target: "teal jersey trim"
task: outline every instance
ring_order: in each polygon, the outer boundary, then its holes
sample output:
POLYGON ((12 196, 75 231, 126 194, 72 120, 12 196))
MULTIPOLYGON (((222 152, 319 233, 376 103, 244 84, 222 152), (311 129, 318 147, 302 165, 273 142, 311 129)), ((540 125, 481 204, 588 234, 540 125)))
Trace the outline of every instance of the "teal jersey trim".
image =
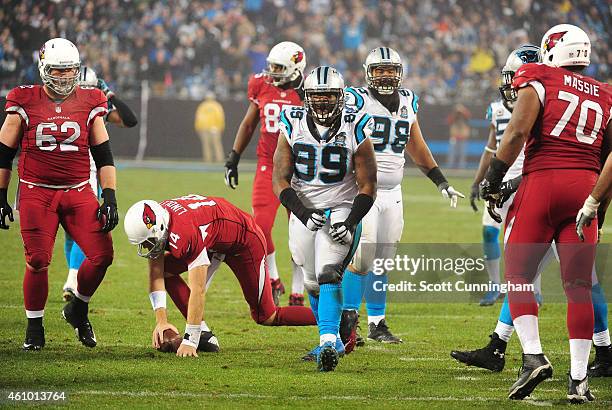
POLYGON ((358 145, 365 140, 366 137, 364 132, 364 128, 366 124, 367 124, 371 117, 368 113, 364 113, 355 127, 355 137, 358 145))
POLYGON ((289 138, 291 139, 292 131, 292 126, 289 120, 287 119, 285 110, 281 111, 280 119, 282 123, 286 126, 289 138))
POLYGON ((356 91, 353 88, 349 87, 345 90, 351 94, 355 97, 355 108, 358 112, 359 111, 364 107, 364 98, 356 91))

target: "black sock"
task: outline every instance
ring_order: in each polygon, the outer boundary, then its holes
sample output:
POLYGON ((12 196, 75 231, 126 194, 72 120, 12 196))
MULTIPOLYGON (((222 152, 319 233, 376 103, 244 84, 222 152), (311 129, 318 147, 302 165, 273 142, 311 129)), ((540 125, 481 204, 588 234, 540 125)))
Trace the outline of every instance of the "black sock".
POLYGON ((36 318, 28 318, 28 327, 31 328, 38 328, 43 326, 43 317, 38 317, 36 318))

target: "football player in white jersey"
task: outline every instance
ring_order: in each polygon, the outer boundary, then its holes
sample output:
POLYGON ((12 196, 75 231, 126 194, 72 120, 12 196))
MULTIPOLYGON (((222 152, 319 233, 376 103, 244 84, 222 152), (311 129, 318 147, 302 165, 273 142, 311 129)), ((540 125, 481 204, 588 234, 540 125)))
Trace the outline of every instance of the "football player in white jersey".
MULTIPOLYGON (((108 100, 108 113, 104 118, 106 122, 111 123, 123 128, 131 128, 137 125, 137 118, 133 111, 111 91, 105 81, 97 76, 94 70, 90 67, 86 66, 82 66, 80 70, 78 85, 81 87, 93 87, 98 88, 104 92, 108 100)), ((69 269, 66 281, 63 287, 62 298, 65 301, 70 301, 74 296, 74 292, 77 288, 77 273, 80 266, 84 260, 85 256, 80 248, 66 232, 64 251, 69 269)), ((90 185, 95 193, 99 193, 98 188, 97 171, 93 159, 90 155, 90 185)))
MULTIPOLYGON (((515 71, 524 63, 537 62, 541 61, 539 47, 530 44, 526 44, 511 52, 502 71, 502 84, 500 88, 502 99, 491 103, 488 108, 486 118, 490 123, 490 129, 488 141, 480 160, 479 166, 471 189, 470 203, 475 212, 479 211, 475 201, 480 200, 478 191, 480 183, 483 179, 492 157, 495 153, 505 129, 510 120, 513 105, 516 98, 516 91, 511 88, 511 82, 515 71)), ((497 210, 502 220, 494 220, 487 210, 483 211, 482 223, 483 227, 483 246, 486 265, 490 281, 496 284, 500 284, 500 264, 501 250, 499 242, 500 229, 512 203, 511 195, 516 191, 521 180, 524 156, 523 150, 508 171, 504 179, 504 186, 507 197, 502 208, 497 210)), ((493 305, 501 295, 499 291, 491 290, 484 295, 480 302, 481 306, 493 305)), ((535 283, 536 289, 536 298, 541 305, 540 280, 539 276, 535 283)))
POLYGON ((401 237, 403 229, 403 206, 401 186, 406 151, 414 162, 434 183, 445 198, 450 198, 451 207, 456 207, 457 199, 465 197, 450 186, 440 170, 423 137, 417 120, 418 96, 412 91, 401 87, 403 67, 399 54, 391 48, 381 47, 372 50, 368 55, 364 65, 367 88, 346 88, 347 105, 359 112, 371 115, 374 122, 374 130, 371 136, 377 160, 377 197, 374 205, 363 221, 362 239, 353 261, 347 270, 343 281, 344 301, 340 334, 348 353, 352 350, 356 341, 356 328, 360 303, 365 293, 368 316, 368 339, 386 343, 401 343, 401 339, 393 335, 388 329, 385 318, 386 302, 386 292, 373 290, 380 288, 373 283, 387 282, 387 274, 375 275, 372 271, 374 258, 395 258, 396 245, 401 237))
POLYGON ((342 309, 342 276, 357 247, 361 229, 360 222, 373 205, 376 194, 376 161, 372 141, 368 138, 372 132, 373 122, 369 114, 344 107, 344 79, 334 68, 323 66, 314 69, 305 80, 304 87, 305 96, 304 107, 289 107, 281 110, 280 123, 281 136, 274 157, 273 188, 281 203, 292 212, 289 223, 289 245, 294 261, 304 271, 304 281, 319 328, 319 345, 313 351, 319 371, 333 371, 344 348, 339 338, 339 328, 342 309))

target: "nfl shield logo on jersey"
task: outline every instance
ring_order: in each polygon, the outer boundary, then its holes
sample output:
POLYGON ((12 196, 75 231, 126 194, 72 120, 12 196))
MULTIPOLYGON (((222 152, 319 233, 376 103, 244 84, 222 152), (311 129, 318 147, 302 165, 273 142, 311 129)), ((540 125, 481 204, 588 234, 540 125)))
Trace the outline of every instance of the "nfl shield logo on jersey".
POLYGON ((335 136, 334 143, 334 145, 339 146, 346 146, 346 133, 342 132, 335 136))
POLYGON ((400 112, 400 117, 406 119, 408 118, 408 110, 406 106, 402 106, 400 112))
POLYGON ((61 113, 61 106, 57 105, 55 108, 56 113, 61 113))

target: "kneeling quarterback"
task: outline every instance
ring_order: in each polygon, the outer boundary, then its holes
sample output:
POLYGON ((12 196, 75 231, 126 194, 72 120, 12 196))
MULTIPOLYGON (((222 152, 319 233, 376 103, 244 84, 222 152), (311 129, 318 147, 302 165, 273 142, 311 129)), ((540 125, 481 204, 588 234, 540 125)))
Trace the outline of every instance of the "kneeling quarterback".
POLYGON ((153 335, 154 346, 159 348, 164 338, 164 331, 169 329, 176 330, 167 320, 166 307, 166 290, 187 320, 185 335, 177 352, 178 356, 197 356, 196 350, 200 344, 200 337, 203 332, 209 333, 207 328, 202 326, 205 292, 219 264, 223 261, 229 266, 240 283, 245 299, 250 307, 252 317, 258 324, 274 326, 292 326, 315 325, 316 321, 310 309, 302 306, 276 307, 273 300, 265 258, 267 254, 265 237, 252 217, 222 198, 190 194, 179 198, 167 200, 160 203, 150 200, 139 201, 128 210, 123 224, 130 242, 138 247, 138 254, 149 259, 150 296, 157 322, 153 335), (180 274, 187 271, 189 286, 181 279, 180 274))

